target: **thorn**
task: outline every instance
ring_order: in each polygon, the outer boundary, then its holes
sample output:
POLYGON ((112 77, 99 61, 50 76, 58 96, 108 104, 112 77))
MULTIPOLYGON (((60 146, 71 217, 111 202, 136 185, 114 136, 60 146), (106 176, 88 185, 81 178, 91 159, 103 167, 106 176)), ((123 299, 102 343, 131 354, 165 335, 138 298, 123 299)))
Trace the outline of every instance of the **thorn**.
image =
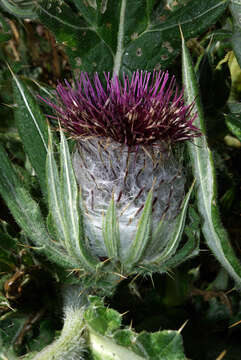
MULTIPOLYGON (((173 280, 175 280, 174 276, 171 275, 171 269, 167 269, 166 272, 169 277, 173 280)), ((175 275, 174 271, 173 273, 172 271, 173 275, 175 275)))
POLYGON ((78 295, 79 298, 84 292, 84 290, 81 290, 78 295))
POLYGON ((226 294, 227 295, 232 292, 236 290, 235 287, 231 288, 230 290, 226 291, 225 295, 226 294))
POLYGON ((127 279, 128 277, 125 276, 116 272, 114 272, 112 273, 118 276, 123 279, 127 279))
POLYGON ((230 325, 229 328, 235 327, 236 326, 240 324, 241 324, 241 320, 238 321, 230 325))
POLYGON ((149 273, 149 269, 142 265, 137 266, 142 269, 143 269, 149 273))
POLYGON ((215 359, 217 360, 222 360, 227 353, 227 350, 223 350, 220 355, 215 359))
POLYGON ((132 330, 132 323, 133 321, 132 318, 129 326, 129 330, 132 330))
POLYGON ((179 29, 182 42, 184 42, 184 38, 181 26, 180 22, 178 25, 179 25, 179 29))
POLYGON ((136 273, 138 274, 131 280, 130 284, 134 283, 139 276, 140 278, 140 274, 136 273))
POLYGON ((129 314, 129 310, 126 311, 122 314, 120 314, 121 317, 125 316, 128 312, 129 314))
POLYGON ((180 334, 188 322, 190 320, 186 320, 182 326, 178 329, 178 333, 180 334))
POLYGON ((152 274, 150 274, 150 277, 153 288, 155 289, 155 286, 152 274))
POLYGON ((103 262, 102 260, 102 264, 106 264, 104 263, 111 261, 111 258, 109 258, 105 259, 103 262))
POLYGON ((0 103, 3 105, 12 109, 19 107, 18 106, 18 104, 14 104, 0 103))

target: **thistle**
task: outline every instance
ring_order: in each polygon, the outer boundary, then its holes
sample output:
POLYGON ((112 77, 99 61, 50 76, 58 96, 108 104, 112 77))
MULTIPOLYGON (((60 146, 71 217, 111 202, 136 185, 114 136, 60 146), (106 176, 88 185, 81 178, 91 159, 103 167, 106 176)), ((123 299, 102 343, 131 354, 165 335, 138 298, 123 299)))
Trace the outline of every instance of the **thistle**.
POLYGON ((77 141, 77 146, 72 158, 75 175, 81 190, 81 210, 84 215, 84 227, 88 251, 101 261, 108 259, 114 264, 115 270, 118 263, 118 271, 127 274, 144 268, 162 271, 166 270, 166 263, 175 253, 181 238, 190 191, 185 198, 185 174, 182 167, 181 143, 202 134, 193 124, 195 117, 192 113, 192 105, 184 105, 183 91, 179 91, 174 77, 169 81, 169 73, 161 72, 148 73, 136 71, 131 78, 124 74, 121 80, 116 75, 111 79, 109 73, 104 75, 106 85, 102 84, 98 75, 94 75, 92 81, 86 73, 81 73, 80 78, 72 88, 66 80, 65 85, 57 84, 56 101, 42 99, 55 110, 61 129, 77 141))

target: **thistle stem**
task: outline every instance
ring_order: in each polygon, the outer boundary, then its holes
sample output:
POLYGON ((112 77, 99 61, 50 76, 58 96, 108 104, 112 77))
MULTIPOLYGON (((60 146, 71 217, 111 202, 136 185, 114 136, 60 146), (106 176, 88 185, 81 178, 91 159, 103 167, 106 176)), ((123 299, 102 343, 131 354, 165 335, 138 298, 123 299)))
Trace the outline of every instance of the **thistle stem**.
POLYGON ((84 331, 86 327, 83 316, 86 306, 87 301, 86 299, 86 295, 80 295, 80 291, 82 290, 82 286, 75 286, 71 285, 63 288, 64 316, 64 325, 60 335, 58 339, 51 344, 44 348, 42 351, 32 358, 32 360, 71 360, 76 359, 81 360, 85 359, 86 351, 86 344, 84 335, 84 331))
POLYGON ((66 316, 61 334, 59 338, 51 344, 46 347, 38 354, 32 360, 68 360, 73 359, 78 356, 78 359, 85 359, 81 356, 85 351, 85 347, 84 342, 83 333, 85 326, 83 319, 83 312, 82 308, 76 309, 70 308, 66 310, 66 316))
POLYGON ((119 21, 119 25, 117 41, 117 47, 115 57, 114 59, 113 74, 114 75, 118 76, 119 74, 123 52, 124 32, 124 25, 126 6, 126 0, 122 0, 121 3, 120 17, 119 21))

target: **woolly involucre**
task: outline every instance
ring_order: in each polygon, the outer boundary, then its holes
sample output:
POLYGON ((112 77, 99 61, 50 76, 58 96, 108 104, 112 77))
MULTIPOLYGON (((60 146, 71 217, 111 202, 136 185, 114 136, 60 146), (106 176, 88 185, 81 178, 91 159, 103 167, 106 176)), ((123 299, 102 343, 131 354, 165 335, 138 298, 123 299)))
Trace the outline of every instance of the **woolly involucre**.
MULTIPOLYGON (((73 157, 73 163, 78 183, 81 185, 82 195, 84 201, 86 228, 90 243, 100 256, 106 256, 102 233, 102 226, 103 218, 113 196, 117 209, 122 254, 123 258, 136 233, 137 225, 149 191, 153 187, 153 200, 152 227, 154 231, 159 221, 164 218, 166 225, 160 239, 164 246, 168 240, 177 214, 184 195, 184 187, 185 179, 181 169, 181 160, 177 161, 168 146, 164 143, 160 143, 159 146, 140 146, 134 149, 122 144, 97 138, 79 141, 78 148, 73 157)), ((150 249, 150 254, 156 249, 150 249)))

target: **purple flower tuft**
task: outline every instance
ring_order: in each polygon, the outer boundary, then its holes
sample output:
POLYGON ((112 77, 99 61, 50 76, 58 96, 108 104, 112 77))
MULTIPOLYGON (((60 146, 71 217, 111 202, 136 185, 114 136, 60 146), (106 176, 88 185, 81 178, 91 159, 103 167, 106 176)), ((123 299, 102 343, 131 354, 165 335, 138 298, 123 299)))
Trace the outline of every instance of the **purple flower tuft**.
POLYGON ((72 136, 79 138, 86 138, 93 137, 108 138, 128 146, 157 144, 163 141, 173 143, 191 139, 202 134, 193 124, 196 116, 192 114, 193 105, 184 105, 183 91, 179 92, 174 76, 168 83, 169 73, 160 71, 154 73, 139 71, 135 71, 130 81, 127 75, 123 73, 122 81, 116 76, 110 79, 110 73, 104 74, 107 86, 103 86, 97 73, 93 77, 92 82, 87 73, 82 72, 79 80, 73 89, 66 80, 64 85, 58 84, 56 93, 57 97, 56 103, 43 99, 46 103, 55 109, 62 128, 72 136))

